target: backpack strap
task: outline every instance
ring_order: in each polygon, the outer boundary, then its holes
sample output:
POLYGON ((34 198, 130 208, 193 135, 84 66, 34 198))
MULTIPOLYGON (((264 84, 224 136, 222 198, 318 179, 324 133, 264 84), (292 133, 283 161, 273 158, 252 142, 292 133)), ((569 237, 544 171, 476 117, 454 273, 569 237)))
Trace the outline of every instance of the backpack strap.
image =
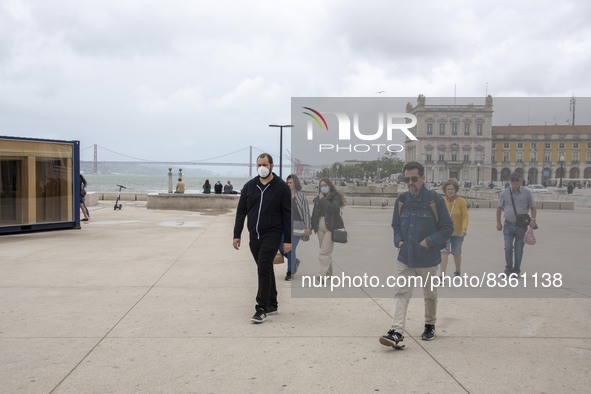
POLYGON ((439 218, 435 201, 435 197, 436 193, 434 190, 430 190, 430 201, 429 203, 434 216, 435 223, 438 228, 439 226, 439 218))
MULTIPOLYGON (((439 218, 435 201, 435 197, 436 193, 434 190, 429 190, 430 199, 429 204, 430 207, 433 213, 433 218, 437 227, 439 227, 439 218)), ((405 193, 400 194, 398 198, 398 211, 400 217, 401 213, 404 206, 404 201, 406 200, 406 196, 408 192, 403 192, 405 193)))
POLYGON ((405 203, 403 202, 407 199, 406 198, 408 192, 404 192, 398 196, 398 213, 400 218, 401 216, 402 208, 403 208, 405 203))

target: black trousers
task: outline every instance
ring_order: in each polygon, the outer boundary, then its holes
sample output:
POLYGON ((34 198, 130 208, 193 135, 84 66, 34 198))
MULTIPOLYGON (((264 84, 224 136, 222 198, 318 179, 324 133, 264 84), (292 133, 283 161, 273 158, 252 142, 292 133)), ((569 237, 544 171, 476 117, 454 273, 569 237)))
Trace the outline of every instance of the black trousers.
POLYGON ((249 244, 251 252, 257 265, 258 281, 258 289, 256 299, 256 309, 263 309, 266 313, 271 307, 274 308, 278 307, 276 284, 273 263, 274 258, 280 246, 281 238, 281 234, 268 234, 262 236, 258 239, 251 238, 249 244))

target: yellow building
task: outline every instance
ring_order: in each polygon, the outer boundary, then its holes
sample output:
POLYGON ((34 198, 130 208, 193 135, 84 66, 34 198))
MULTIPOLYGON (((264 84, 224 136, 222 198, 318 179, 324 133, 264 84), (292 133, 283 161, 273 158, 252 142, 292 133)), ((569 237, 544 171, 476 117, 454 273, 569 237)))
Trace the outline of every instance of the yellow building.
POLYGON ((511 126, 492 126, 492 171, 491 176, 493 181, 507 182, 510 172, 520 172, 527 183, 543 183, 553 179, 565 178, 570 179, 591 179, 591 125, 568 125, 511 126))
POLYGON ((424 95, 419 95, 415 106, 407 104, 406 112, 416 116, 417 124, 411 130, 418 140, 405 139, 405 160, 422 162, 425 167, 425 175, 428 182, 440 183, 450 178, 456 178, 463 184, 480 184, 487 185, 491 182, 508 182, 511 172, 520 172, 527 183, 556 185, 560 178, 579 183, 591 182, 591 125, 493 126, 494 120, 493 99, 490 95, 483 99, 484 104, 440 105, 427 105, 424 95))

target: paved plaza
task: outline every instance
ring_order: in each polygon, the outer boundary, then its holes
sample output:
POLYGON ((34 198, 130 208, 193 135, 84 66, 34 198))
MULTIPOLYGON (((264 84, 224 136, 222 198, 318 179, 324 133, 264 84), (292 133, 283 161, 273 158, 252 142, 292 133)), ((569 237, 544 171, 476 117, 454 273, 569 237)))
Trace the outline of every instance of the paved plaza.
MULTIPOLYGON (((528 288, 454 293, 449 289, 440 289, 436 341, 421 342, 423 303, 419 289, 410 303, 405 336, 406 350, 397 351, 380 345, 377 339, 390 328, 393 305, 393 288, 357 288, 351 291, 301 288, 301 276, 316 274, 317 238, 297 247, 302 264, 294 282, 284 282, 285 264, 275 266, 279 296, 279 312, 260 325, 251 324, 256 290, 256 272, 244 233, 241 251, 232 249, 233 211, 192 212, 147 210, 144 202, 124 202, 122 211, 113 211, 112 202, 104 201, 91 208, 91 222, 82 225, 82 229, 2 236, 0 242, 0 393, 145 393, 342 392, 519 393, 588 392, 591 381, 591 293, 590 262, 591 208, 578 208, 573 211, 539 210, 536 246, 526 246, 522 272, 561 274, 562 282, 535 288, 530 280, 528 288)), ((390 274, 394 253, 390 221, 393 209, 346 207, 343 214, 351 237, 347 245, 335 245, 335 274, 361 275, 368 272, 381 278, 390 274)), ((502 234, 495 230, 495 209, 471 209, 469 233, 464 244, 463 271, 471 275, 502 272, 504 264, 502 234)), ((452 258, 447 269, 452 273, 452 258)))

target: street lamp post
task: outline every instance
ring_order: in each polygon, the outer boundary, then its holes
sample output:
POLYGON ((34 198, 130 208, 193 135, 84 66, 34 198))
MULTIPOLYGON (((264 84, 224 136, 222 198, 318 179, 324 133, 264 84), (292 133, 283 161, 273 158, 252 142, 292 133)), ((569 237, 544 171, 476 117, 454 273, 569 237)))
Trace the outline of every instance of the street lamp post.
POLYGON ((559 188, 562 188, 563 182, 563 166, 565 158, 562 154, 559 159, 560 159, 560 179, 559 188))
POLYGON ((477 185, 480 185, 480 165, 482 164, 478 163, 477 164, 477 185))
POLYGON ((281 179, 282 177, 282 148, 283 142, 282 144, 283 134, 283 129, 284 127, 288 128, 292 128, 295 126, 291 125, 269 125, 269 127, 276 127, 280 128, 280 142, 279 159, 280 159, 279 166, 279 170, 280 174, 279 175, 281 179))

